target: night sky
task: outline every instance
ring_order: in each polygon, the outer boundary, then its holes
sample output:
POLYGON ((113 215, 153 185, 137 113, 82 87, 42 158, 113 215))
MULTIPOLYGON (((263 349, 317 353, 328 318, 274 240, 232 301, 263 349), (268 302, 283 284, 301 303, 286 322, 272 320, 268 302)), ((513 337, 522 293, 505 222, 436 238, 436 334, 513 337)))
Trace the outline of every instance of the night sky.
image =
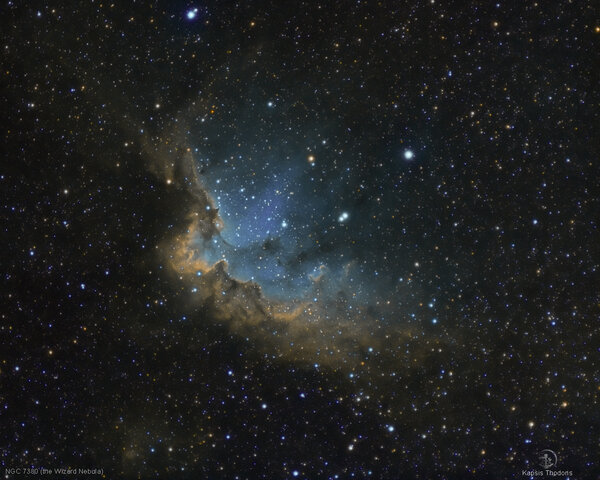
POLYGON ((545 448, 556 453, 555 478, 596 479, 600 474, 600 199, 599 152, 600 17, 593 1, 363 1, 55 2, 4 0, 1 7, 1 184, 0 461, 3 478, 40 478, 4 468, 97 468, 104 474, 43 475, 47 478, 168 479, 511 479, 545 474, 538 457, 545 448))

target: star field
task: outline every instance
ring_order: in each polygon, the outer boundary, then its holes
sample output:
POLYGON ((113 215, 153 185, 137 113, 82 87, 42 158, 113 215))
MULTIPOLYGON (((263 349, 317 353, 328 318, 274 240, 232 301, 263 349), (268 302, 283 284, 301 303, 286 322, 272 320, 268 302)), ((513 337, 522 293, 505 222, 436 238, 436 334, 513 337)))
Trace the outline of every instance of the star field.
POLYGON ((554 478, 595 479, 599 476, 600 388, 598 193, 598 54, 600 23, 592 5, 580 2, 356 2, 68 2, 64 4, 5 2, 2 9, 2 162, 0 173, 3 242, 0 338, 0 461, 4 478, 34 478, 40 471, 66 468, 101 469, 101 473, 80 473, 77 478, 170 479, 514 479, 554 474, 554 478), (556 465, 540 466, 540 451, 556 453, 556 465))

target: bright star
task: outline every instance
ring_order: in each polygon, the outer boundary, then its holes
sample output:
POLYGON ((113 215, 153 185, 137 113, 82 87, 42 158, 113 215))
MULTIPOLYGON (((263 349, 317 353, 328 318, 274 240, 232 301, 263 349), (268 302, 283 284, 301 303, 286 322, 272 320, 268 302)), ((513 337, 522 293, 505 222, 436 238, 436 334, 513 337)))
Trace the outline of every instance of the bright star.
POLYGON ((414 152, 410 150, 405 150, 404 153, 404 158, 407 160, 411 160, 414 156, 414 152))
POLYGON ((343 212, 338 218, 338 222, 342 223, 348 219, 349 218, 349 214, 347 212, 343 212))
POLYGON ((187 14, 186 14, 188 19, 191 20, 192 20, 197 16, 198 10, 199 9, 196 8, 188 10, 187 14))

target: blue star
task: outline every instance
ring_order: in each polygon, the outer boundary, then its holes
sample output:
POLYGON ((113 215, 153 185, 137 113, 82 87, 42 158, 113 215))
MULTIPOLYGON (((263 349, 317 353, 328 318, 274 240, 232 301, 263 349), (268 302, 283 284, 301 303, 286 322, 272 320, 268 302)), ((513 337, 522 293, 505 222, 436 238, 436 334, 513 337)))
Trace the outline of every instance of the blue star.
POLYGON ((342 213, 338 218, 338 222, 341 223, 345 222, 349 218, 349 214, 346 212, 342 212, 342 213))

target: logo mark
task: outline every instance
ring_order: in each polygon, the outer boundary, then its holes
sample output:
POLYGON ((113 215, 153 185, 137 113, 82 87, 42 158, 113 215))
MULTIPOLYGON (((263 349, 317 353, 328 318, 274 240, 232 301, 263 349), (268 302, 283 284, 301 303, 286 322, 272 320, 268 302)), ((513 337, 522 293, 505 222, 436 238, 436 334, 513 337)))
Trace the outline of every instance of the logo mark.
POLYGON ((540 460, 539 465, 546 470, 552 467, 557 465, 557 456, 555 452, 549 449, 545 449, 540 452, 539 459, 540 460))

